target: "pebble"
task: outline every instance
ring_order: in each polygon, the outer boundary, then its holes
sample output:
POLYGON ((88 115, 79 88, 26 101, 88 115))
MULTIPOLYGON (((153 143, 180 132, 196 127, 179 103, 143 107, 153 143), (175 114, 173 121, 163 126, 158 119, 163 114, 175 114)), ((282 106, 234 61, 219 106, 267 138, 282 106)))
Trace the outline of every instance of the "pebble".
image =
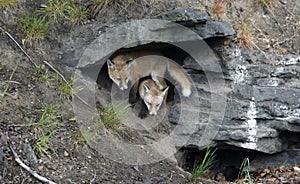
POLYGON ((23 146, 23 152, 25 153, 26 159, 31 163, 29 164, 33 166, 37 165, 38 161, 37 157, 32 148, 30 144, 26 143, 23 146))
POLYGON ((131 167, 136 171, 139 172, 139 168, 140 167, 136 166, 131 167))
POLYGON ((293 166, 293 170, 296 172, 300 173, 300 168, 295 166, 294 168, 293 166))
POLYGON ((69 153, 66 151, 64 151, 64 156, 67 157, 69 156, 69 153))

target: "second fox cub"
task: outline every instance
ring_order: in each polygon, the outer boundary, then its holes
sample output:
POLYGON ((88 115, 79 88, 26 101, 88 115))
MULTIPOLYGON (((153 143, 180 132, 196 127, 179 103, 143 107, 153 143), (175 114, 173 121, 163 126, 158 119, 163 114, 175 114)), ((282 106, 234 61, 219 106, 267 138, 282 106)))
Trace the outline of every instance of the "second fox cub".
POLYGON ((161 106, 166 100, 167 95, 169 87, 167 85, 164 79, 159 77, 153 76, 153 79, 147 79, 141 82, 139 89, 139 95, 143 101, 141 110, 139 114, 139 117, 144 118, 148 115, 148 111, 150 115, 157 115, 157 113, 161 106))
POLYGON ((138 87, 139 82, 137 81, 142 77, 150 75, 153 76, 153 75, 163 77, 167 73, 181 86, 182 90, 182 94, 187 97, 191 95, 191 83, 185 73, 174 63, 168 59, 164 57, 162 57, 160 53, 156 52, 137 52, 133 53, 122 54, 117 56, 113 59, 107 61, 109 77, 116 83, 121 90, 128 88, 128 82, 130 81, 134 83, 132 92, 131 93, 132 95, 136 94, 138 87))

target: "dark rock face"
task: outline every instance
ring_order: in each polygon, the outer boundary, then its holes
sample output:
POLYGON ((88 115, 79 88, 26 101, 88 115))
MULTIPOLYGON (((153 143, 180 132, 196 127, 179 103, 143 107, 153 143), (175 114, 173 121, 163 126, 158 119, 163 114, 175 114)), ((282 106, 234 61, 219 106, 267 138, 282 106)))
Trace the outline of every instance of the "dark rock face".
MULTIPOLYGON (((247 51, 242 52, 237 48, 225 48, 221 54, 227 62, 225 65, 225 80, 228 85, 229 89, 227 97, 226 112, 220 130, 214 140, 239 147, 255 150, 266 153, 274 153, 284 151, 283 140, 278 133, 285 131, 299 133, 300 105, 299 73, 300 65, 299 56, 295 55, 270 56, 270 61, 266 60, 264 56, 260 53, 247 51), (247 59, 243 56, 247 54, 247 59)), ((200 80, 198 82, 194 80, 195 84, 209 93, 216 93, 208 90, 208 86, 200 80)), ((194 71, 190 71, 193 75, 193 79, 200 79, 203 74, 194 74, 201 69, 195 66, 194 71)), ((186 58, 183 65, 190 69, 193 69, 191 58, 186 58)), ((176 106, 173 110, 176 111, 176 106)))
MULTIPOLYGON (((199 109, 191 109, 187 103, 186 107, 176 103, 172 108, 169 119, 172 123, 183 127, 176 132, 184 137, 191 137, 186 145, 202 148, 215 141, 238 147, 271 154, 284 150, 283 142, 279 132, 286 131, 300 133, 300 56, 294 55, 283 55, 279 56, 269 55, 267 59, 264 54, 221 45, 218 53, 223 60, 203 54, 205 60, 210 62, 205 62, 205 66, 200 66, 190 55, 182 61, 184 67, 189 74, 194 83, 195 91, 199 97, 200 104, 199 109), (224 118, 220 119, 215 116, 221 109, 212 109, 211 97, 215 97, 226 102, 224 118), (190 122, 198 121, 198 123, 190 123, 180 124, 179 120, 182 113, 195 115, 195 111, 199 111, 199 120, 187 115, 183 121, 190 122), (221 88, 216 88, 212 91, 212 80, 215 86, 220 81, 224 81, 225 86, 221 88), (207 124, 209 117, 214 124, 207 124), (203 135, 213 135, 204 139, 203 135), (221 66, 223 71, 217 70, 221 66)), ((180 9, 154 17, 174 21, 186 26, 195 32, 204 39, 218 39, 231 36, 236 33, 230 23, 209 20, 207 14, 188 9, 180 9)), ((110 29, 116 26, 102 27, 96 24, 82 26, 75 30, 71 30, 70 34, 62 35, 58 41, 62 51, 58 56, 61 61, 70 66, 76 66, 85 50, 97 36, 103 33, 108 33, 107 41, 113 42, 116 33, 109 33, 110 29)), ((139 40, 124 47, 128 48, 151 43, 143 39, 149 35, 158 37, 172 28, 158 29, 153 24, 153 29, 145 34, 142 23, 141 28, 135 30, 139 35, 139 40)), ((175 31, 165 39, 167 43, 183 43, 192 39, 175 31)), ((102 50, 89 53, 93 58, 106 59, 111 53, 112 48, 107 48, 106 45, 101 45, 102 50)), ((125 26, 123 31, 118 33, 128 39, 132 37, 125 26)), ((88 62, 84 63, 79 67, 94 66, 92 60, 86 58, 88 62)), ((179 99, 175 94, 175 101, 179 99)), ((101 44, 100 41, 93 44, 101 44)))

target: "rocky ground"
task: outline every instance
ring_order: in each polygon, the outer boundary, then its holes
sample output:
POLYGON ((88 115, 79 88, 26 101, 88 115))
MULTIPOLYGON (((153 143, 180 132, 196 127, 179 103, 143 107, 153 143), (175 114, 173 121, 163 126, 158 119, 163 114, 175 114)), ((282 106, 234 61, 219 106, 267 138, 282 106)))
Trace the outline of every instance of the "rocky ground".
MULTIPOLYGON (((13 153, 13 149, 23 162, 39 174, 57 183, 218 183, 230 183, 221 175, 215 178, 210 175, 205 176, 194 182, 189 181, 190 174, 178 167, 171 159, 148 165, 136 166, 122 164, 106 158, 87 145, 74 118, 70 93, 71 88, 47 64, 41 61, 47 60, 69 80, 71 75, 72 67, 64 65, 69 62, 60 60, 61 46, 59 44, 72 29, 76 29, 78 25, 70 26, 65 22, 51 25, 51 30, 45 38, 37 41, 24 42, 24 34, 15 22, 18 16, 37 10, 47 1, 23 1, 18 5, 1 10, 0 16, 1 27, 6 29, 27 52, 38 66, 37 68, 20 50, 8 35, 4 33, 0 35, 0 92, 4 95, 0 97, 0 183, 42 183, 26 171, 15 161, 17 157, 13 153)), ((129 19, 149 17, 170 10, 180 7, 187 6, 203 11, 208 11, 214 20, 231 21, 236 27, 238 33, 232 42, 223 44, 235 44, 241 47, 249 47, 264 53, 282 53, 299 54, 300 47, 299 34, 300 20, 298 11, 300 4, 295 1, 278 1, 274 4, 265 4, 273 1, 262 1, 262 5, 258 3, 254 5, 247 1, 238 1, 234 2, 224 0, 217 4, 204 1, 160 1, 148 3, 144 1, 136 4, 122 4, 118 7, 111 5, 89 16, 82 24, 88 25, 97 22, 97 25, 106 26, 119 23, 129 19), (124 5, 128 5, 125 10, 124 5)), ((299 165, 286 167, 283 163, 282 167, 276 168, 266 165, 264 169, 252 172, 255 183, 298 183, 300 179, 299 165)), ((88 1, 77 1, 86 7, 91 7, 88 1)), ((239 182, 247 182, 245 179, 239 182)))

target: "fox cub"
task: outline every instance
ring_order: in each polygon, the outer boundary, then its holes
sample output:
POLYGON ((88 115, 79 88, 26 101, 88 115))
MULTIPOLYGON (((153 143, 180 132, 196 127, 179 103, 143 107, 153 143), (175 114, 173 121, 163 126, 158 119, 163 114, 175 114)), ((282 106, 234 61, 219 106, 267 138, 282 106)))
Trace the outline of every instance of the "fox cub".
POLYGON ((167 73, 181 86, 182 90, 182 95, 188 97, 191 93, 191 83, 186 75, 176 64, 172 62, 167 58, 163 57, 161 53, 152 51, 153 52, 137 52, 133 53, 121 54, 112 59, 107 61, 108 68, 108 72, 109 76, 116 85, 122 90, 127 89, 129 81, 133 83, 133 87, 130 93, 130 97, 129 102, 133 104, 136 100, 136 96, 139 84, 139 79, 145 76, 151 75, 152 76, 158 76, 163 77, 167 73))
POLYGON ((149 115, 156 115, 162 104, 166 102, 166 99, 168 94, 168 90, 169 88, 166 83, 164 79, 160 77, 153 76, 153 79, 147 79, 141 82, 139 88, 139 96, 141 97, 142 101, 142 107, 140 111, 139 116, 141 118, 145 118, 149 111, 149 115))

